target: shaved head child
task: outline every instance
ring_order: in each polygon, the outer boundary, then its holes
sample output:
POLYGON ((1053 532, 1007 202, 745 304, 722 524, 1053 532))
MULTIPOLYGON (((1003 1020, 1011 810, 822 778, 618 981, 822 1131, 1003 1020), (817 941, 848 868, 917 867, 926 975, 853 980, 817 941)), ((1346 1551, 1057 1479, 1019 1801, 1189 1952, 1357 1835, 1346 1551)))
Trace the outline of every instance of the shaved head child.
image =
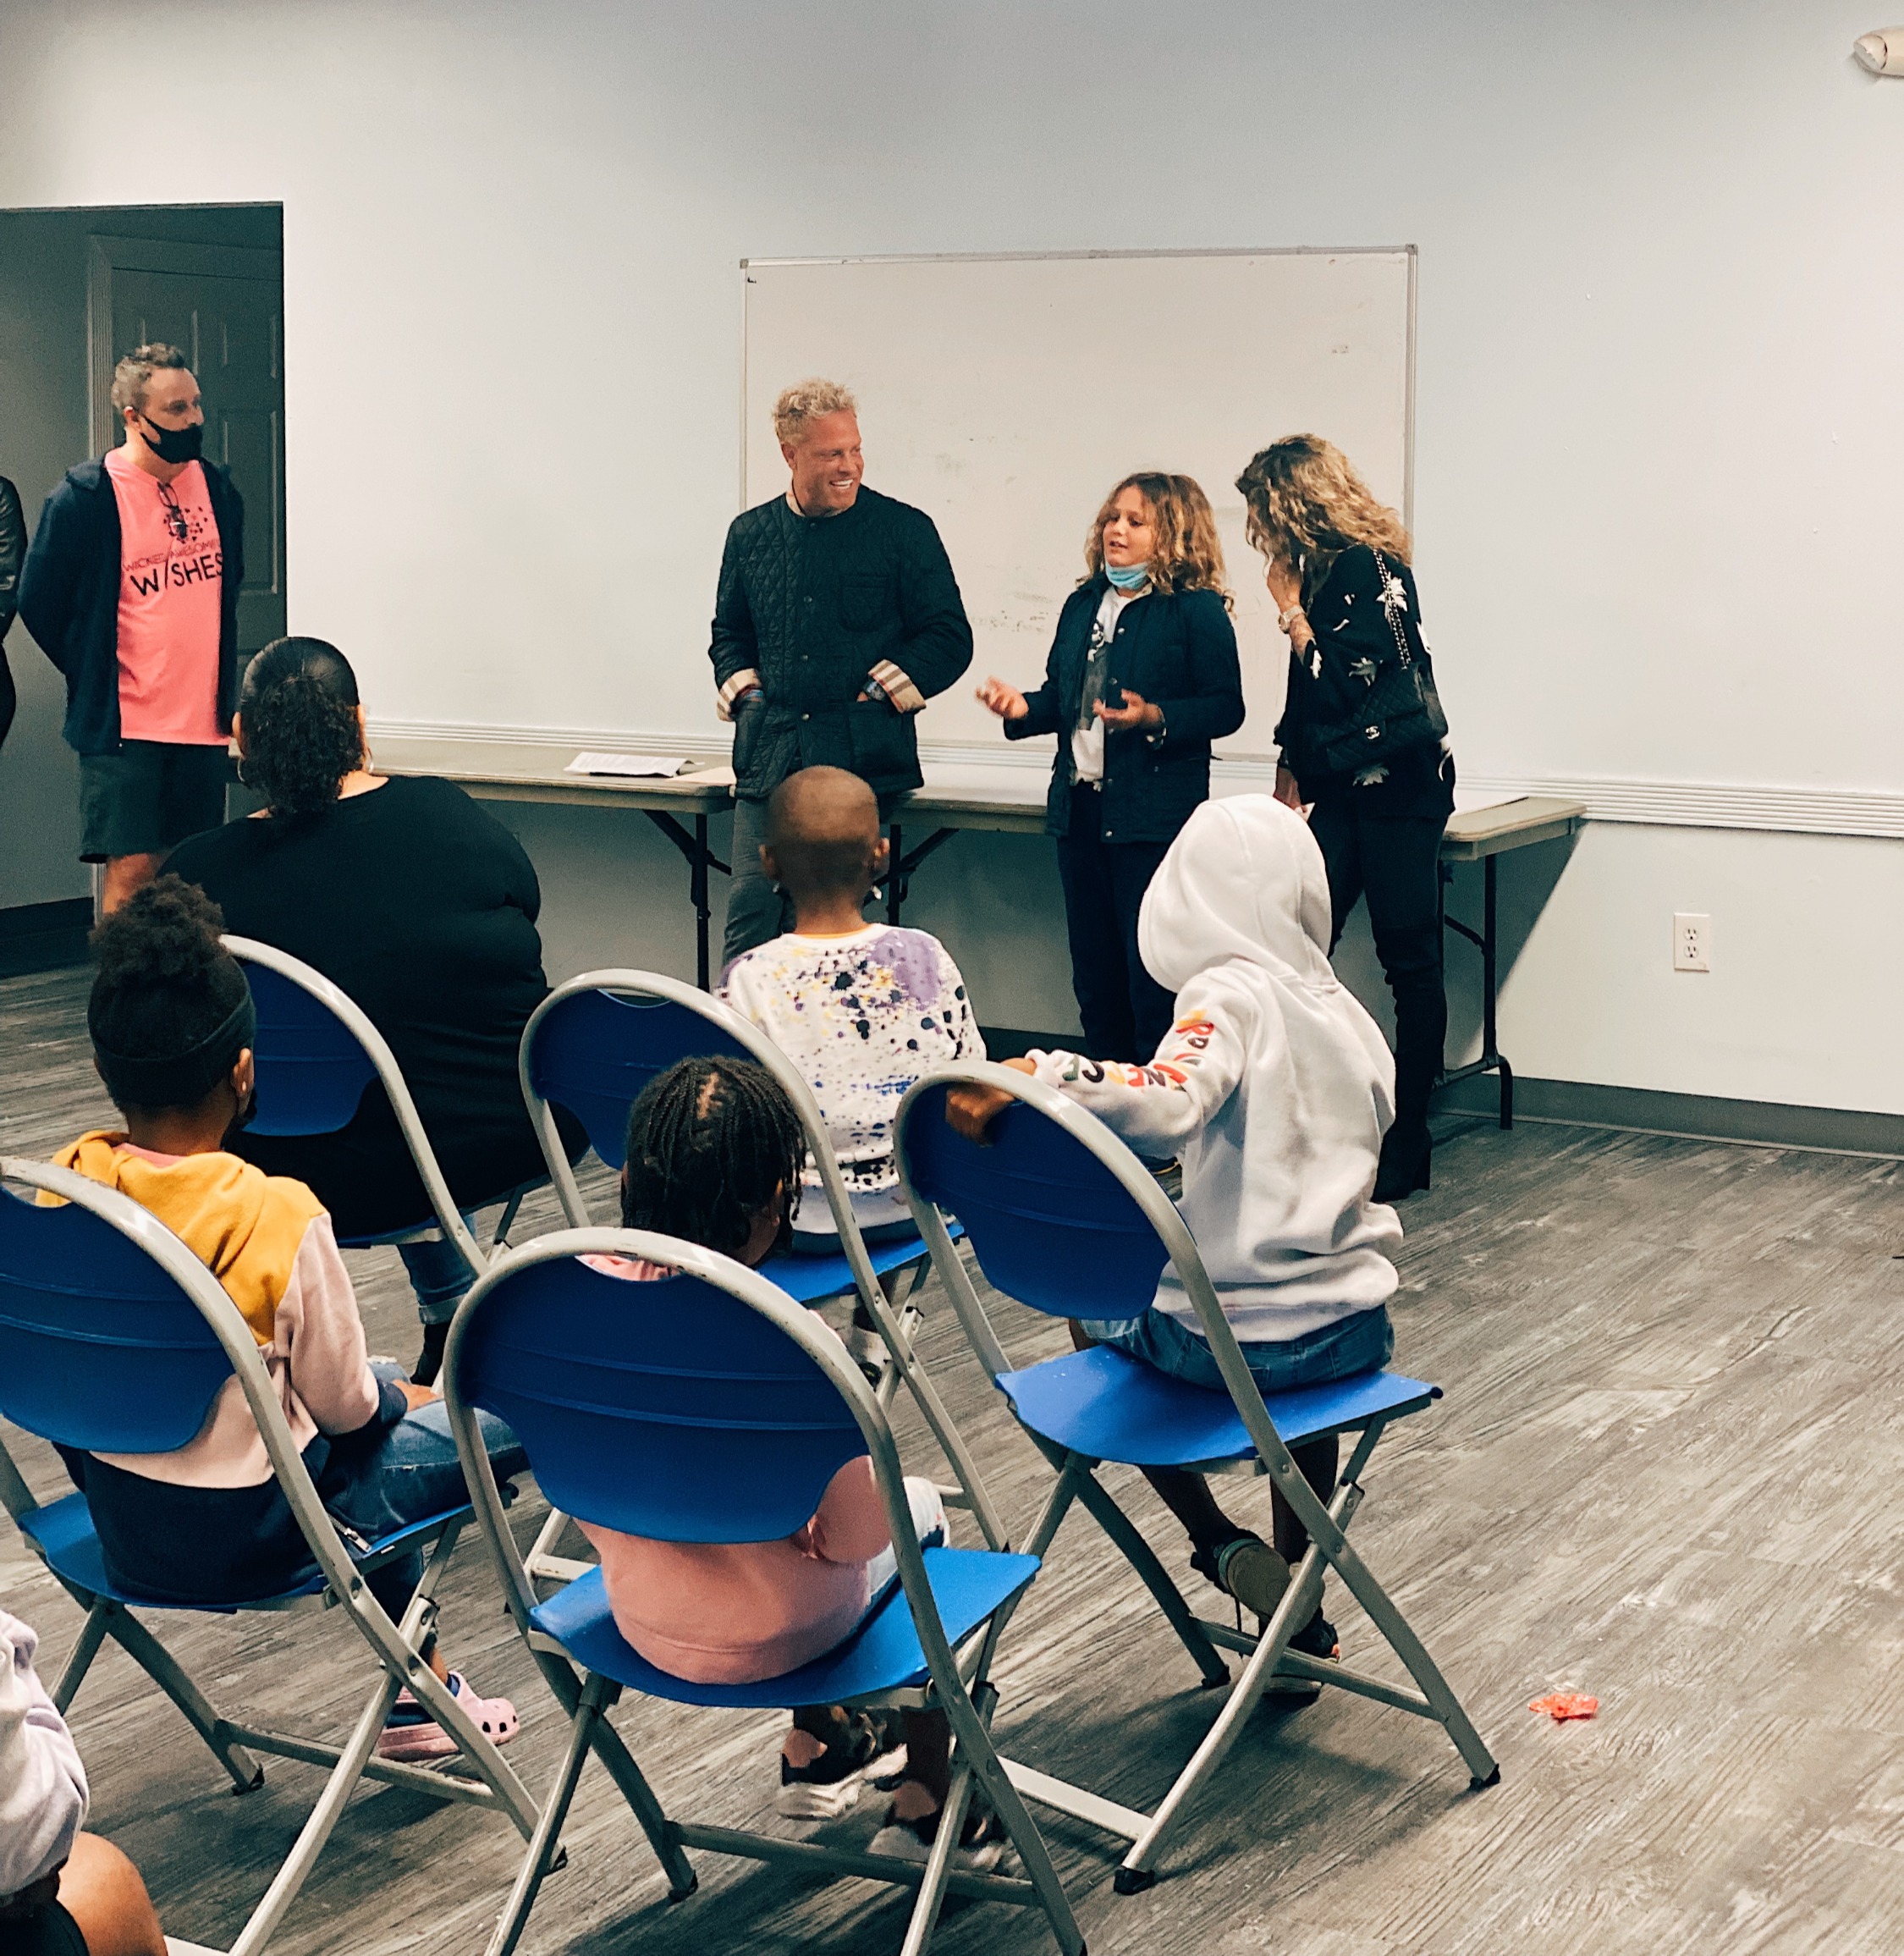
MULTIPOLYGON (((861 1229, 872 1238, 904 1234, 912 1227, 893 1160, 892 1118, 902 1095, 924 1072, 953 1059, 983 1059, 983 1048, 959 971, 938 940, 925 932, 863 921, 861 908, 887 862, 874 794, 864 781, 844 769, 814 766, 790 775, 771 797, 762 866, 795 906, 794 929, 735 960, 723 978, 724 999, 769 1035, 812 1083, 861 1229)), ((829 1209, 812 1165, 795 1226, 795 1247, 830 1250, 834 1239, 829 1209)))

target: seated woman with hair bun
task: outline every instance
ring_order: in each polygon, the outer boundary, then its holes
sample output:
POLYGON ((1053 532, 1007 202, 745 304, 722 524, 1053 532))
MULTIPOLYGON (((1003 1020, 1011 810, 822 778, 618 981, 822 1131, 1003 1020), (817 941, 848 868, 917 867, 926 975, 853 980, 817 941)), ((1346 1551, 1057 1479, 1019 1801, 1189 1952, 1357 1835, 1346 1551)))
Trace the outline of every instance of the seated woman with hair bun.
MULTIPOLYGON (((536 873, 517 840, 459 787, 439 779, 390 779, 370 773, 356 678, 342 653, 321 639, 290 636, 264 647, 250 664, 234 721, 243 780, 267 798, 265 810, 182 842, 165 867, 204 890, 223 910, 228 931, 280 948, 314 967, 352 997, 390 1044, 457 1204, 470 1211, 547 1172, 518 1085, 516 1052, 524 1024, 548 992, 536 923, 541 898, 536 873)), ((330 1211, 340 1237, 382 1234, 427 1220, 432 1208, 386 1094, 374 1085, 343 1130, 314 1137, 236 1136, 234 1150, 267 1171, 305 1182, 330 1211)), ((418 1298, 425 1347, 413 1374, 421 1383, 435 1378, 450 1318, 473 1276, 453 1243, 435 1236, 399 1247, 418 1298)), ((585 1140, 563 1114, 564 1138, 578 1158, 585 1140)))

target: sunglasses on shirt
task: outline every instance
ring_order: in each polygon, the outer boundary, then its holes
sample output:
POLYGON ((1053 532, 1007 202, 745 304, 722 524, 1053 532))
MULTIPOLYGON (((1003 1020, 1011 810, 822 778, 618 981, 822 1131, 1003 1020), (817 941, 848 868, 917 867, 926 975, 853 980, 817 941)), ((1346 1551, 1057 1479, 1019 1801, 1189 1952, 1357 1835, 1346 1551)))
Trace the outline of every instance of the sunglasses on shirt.
POLYGON ((189 521, 169 485, 162 483, 157 486, 164 509, 164 520, 170 533, 176 542, 183 543, 189 540, 190 533, 189 521))

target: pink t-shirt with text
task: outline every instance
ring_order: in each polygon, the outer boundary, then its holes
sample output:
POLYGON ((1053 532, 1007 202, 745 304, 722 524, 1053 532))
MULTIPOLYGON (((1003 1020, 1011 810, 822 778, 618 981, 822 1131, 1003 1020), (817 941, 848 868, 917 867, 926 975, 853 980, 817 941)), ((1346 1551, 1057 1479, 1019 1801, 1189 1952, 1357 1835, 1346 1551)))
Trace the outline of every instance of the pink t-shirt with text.
POLYGON ((124 448, 109 451, 104 463, 118 502, 123 544, 117 627, 121 739, 184 745, 225 745, 217 700, 222 608, 223 551, 202 467, 195 461, 168 484, 162 484, 126 458, 124 448))

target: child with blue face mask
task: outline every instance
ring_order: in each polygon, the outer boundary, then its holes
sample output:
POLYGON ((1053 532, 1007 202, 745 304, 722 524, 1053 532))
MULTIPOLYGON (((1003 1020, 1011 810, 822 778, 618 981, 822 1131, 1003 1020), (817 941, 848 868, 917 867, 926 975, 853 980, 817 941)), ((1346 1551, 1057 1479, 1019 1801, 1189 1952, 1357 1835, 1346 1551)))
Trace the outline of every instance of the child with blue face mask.
POLYGON ((1136 915, 1151 875, 1188 816, 1208 797, 1211 742, 1240 727, 1245 709, 1220 546, 1208 500, 1191 477, 1147 471, 1125 477, 1107 497, 1086 539, 1087 575, 1061 609, 1043 686, 1028 694, 993 676, 977 697, 1004 721, 1007 739, 1052 733, 1059 737, 1045 829, 1057 840, 1076 994, 1087 1052, 1099 1059, 1153 1049, 1170 1024, 1173 999, 1146 971, 1136 946, 1136 915))

